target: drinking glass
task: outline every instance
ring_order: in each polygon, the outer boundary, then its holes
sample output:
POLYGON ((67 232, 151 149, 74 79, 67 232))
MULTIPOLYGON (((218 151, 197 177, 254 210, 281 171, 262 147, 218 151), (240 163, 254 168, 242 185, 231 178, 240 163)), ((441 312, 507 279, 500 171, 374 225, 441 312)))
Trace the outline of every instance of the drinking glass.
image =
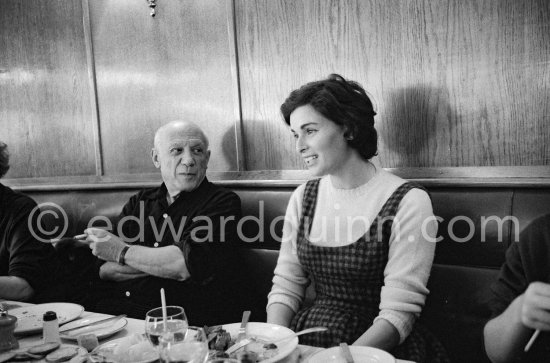
POLYGON ((199 327, 189 326, 183 340, 176 341, 171 337, 172 333, 169 332, 162 335, 159 340, 160 342, 160 353, 162 360, 166 363, 204 363, 207 361, 209 351, 207 337, 203 329, 199 327))
POLYGON ((174 341, 182 341, 184 338, 187 330, 188 322, 183 308, 178 306, 167 306, 166 309, 167 314, 165 323, 163 316, 162 307, 155 308, 147 312, 145 322, 145 333, 152 345, 156 347, 159 345, 159 337, 164 334, 171 333, 170 338, 174 341))

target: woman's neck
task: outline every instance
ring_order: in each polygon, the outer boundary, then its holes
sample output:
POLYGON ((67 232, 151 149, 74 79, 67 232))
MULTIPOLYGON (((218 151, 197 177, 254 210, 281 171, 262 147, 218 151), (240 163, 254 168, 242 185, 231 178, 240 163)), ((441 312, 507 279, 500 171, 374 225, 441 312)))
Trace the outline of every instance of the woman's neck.
POLYGON ((376 167, 369 161, 359 158, 353 158, 346 163, 345 167, 342 168, 340 173, 330 175, 330 179, 333 187, 337 189, 354 189, 366 183, 376 175, 376 167))

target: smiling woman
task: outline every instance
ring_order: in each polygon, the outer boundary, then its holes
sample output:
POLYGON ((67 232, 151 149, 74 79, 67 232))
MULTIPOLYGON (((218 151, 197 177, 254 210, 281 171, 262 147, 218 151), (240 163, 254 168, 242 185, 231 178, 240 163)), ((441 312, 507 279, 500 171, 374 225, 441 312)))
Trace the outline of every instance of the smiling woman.
POLYGON ((303 337, 301 344, 328 347, 344 342, 381 348, 401 358, 422 362, 447 362, 448 358, 442 346, 430 333, 415 323, 428 293, 426 286, 434 255, 436 228, 430 198, 422 187, 415 185, 374 166, 369 160, 377 153, 377 133, 374 127, 374 112, 371 100, 361 86, 338 75, 330 75, 328 79, 310 83, 292 92, 281 107, 281 111, 296 140, 296 148, 311 173, 320 178, 299 186, 291 197, 285 219, 282 244, 267 308, 268 322, 290 327, 295 331, 323 325, 329 331, 303 337), (309 281, 314 281, 316 296, 311 307, 302 306, 309 281))

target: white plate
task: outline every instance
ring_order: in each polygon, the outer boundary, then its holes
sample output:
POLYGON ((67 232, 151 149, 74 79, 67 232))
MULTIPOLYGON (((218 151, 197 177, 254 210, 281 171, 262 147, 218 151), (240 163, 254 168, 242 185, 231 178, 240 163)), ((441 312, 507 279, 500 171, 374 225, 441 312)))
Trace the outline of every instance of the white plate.
POLYGON ((40 332, 42 331, 43 320, 42 319, 45 312, 50 311, 55 311, 60 325, 78 318, 85 309, 80 305, 69 303, 47 303, 45 304, 31 305, 9 310, 9 314, 14 316, 18 319, 15 331, 16 334, 28 334, 40 332))
POLYGON ((156 362, 159 358, 158 353, 156 348, 152 346, 148 339, 142 335, 136 334, 128 336, 110 341, 102 344, 95 348, 92 353, 103 355, 108 358, 125 363, 129 362, 134 363, 149 363, 156 362), (146 353, 142 354, 139 359, 134 359, 129 355, 131 354, 130 350, 138 349, 136 344, 144 344, 146 347, 146 353), (117 358, 116 353, 119 348, 121 356, 117 358), (123 360, 119 358, 123 356, 123 360))
POLYGON ((112 335, 123 329, 127 324, 127 319, 122 318, 114 322, 112 321, 108 321, 103 324, 101 324, 90 326, 85 326, 96 321, 105 319, 105 316, 94 316, 73 321, 63 326, 62 329, 72 329, 81 326, 83 327, 66 333, 60 332, 61 339, 62 338, 76 341, 79 335, 92 333, 96 335, 99 340, 103 339, 112 335))
MULTIPOLYGON (((72 345, 68 344, 60 344, 60 347, 55 350, 57 350, 63 348, 76 348, 77 352, 77 355, 69 360, 69 363, 73 361, 77 361, 79 357, 83 357, 87 355, 88 354, 87 350, 79 346, 72 345)), ((19 348, 15 350, 14 350, 10 352, 17 353, 23 353, 28 351, 29 347, 24 347, 26 348, 19 348)), ((35 361, 39 363, 43 362, 46 362, 46 358, 44 358, 37 361, 35 361)), ((54 353, 52 352, 51 352, 47 354, 54 353)), ((37 345, 40 343, 36 344, 37 345)))
MULTIPOLYGON (((246 328, 247 336, 256 337, 265 340, 274 340, 288 336, 293 334, 293 331, 285 327, 273 324, 254 322, 248 323, 246 328)), ((261 361, 265 363, 275 362, 285 358, 295 350, 298 344, 298 337, 293 338, 275 344, 278 346, 278 354, 269 359, 261 361)), ((229 324, 223 325, 223 329, 230 333, 233 340, 238 335, 238 331, 241 324, 239 323, 235 323, 233 324, 229 324)))
MULTIPOLYGON (((349 346, 354 361, 359 363, 396 363, 395 358, 390 354, 385 351, 375 348, 363 346, 349 346)), ((336 363, 346 363, 346 361, 340 348, 341 347, 333 347, 318 352, 312 355, 307 361, 309 363, 323 363, 327 362, 336 363)))

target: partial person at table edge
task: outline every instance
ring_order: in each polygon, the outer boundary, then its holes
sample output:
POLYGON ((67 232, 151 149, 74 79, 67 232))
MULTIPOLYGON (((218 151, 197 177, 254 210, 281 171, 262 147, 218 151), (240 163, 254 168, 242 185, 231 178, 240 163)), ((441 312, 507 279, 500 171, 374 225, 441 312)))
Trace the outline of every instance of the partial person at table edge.
POLYGON ((506 259, 501 269, 497 280, 491 287, 492 297, 487 304, 493 315, 485 326, 484 331, 485 350, 493 363, 508 362, 550 362, 550 214, 536 218, 520 234, 519 241, 513 242, 506 252, 506 259), (534 340, 527 352, 523 351, 537 329, 541 331, 539 336, 534 340))
POLYGON ((325 347, 335 346, 342 342, 386 349, 398 358, 424 362, 447 362, 448 358, 444 348, 432 334, 415 322, 421 311, 428 293, 426 286, 434 257, 436 225, 429 195, 422 187, 412 184, 377 167, 370 160, 377 152, 377 134, 374 124, 375 110, 364 89, 357 83, 334 74, 326 79, 309 83, 291 92, 281 107, 281 112, 296 141, 296 149, 311 174, 318 178, 301 185, 292 195, 287 208, 282 243, 267 307, 268 322, 290 327, 296 331, 316 326, 326 326, 330 331, 299 337, 302 344, 325 347), (304 306, 305 291, 312 280, 314 284, 316 295, 311 306, 304 306))
POLYGON ((104 262, 99 269, 100 280, 93 290, 95 302, 94 311, 115 314, 125 313, 132 317, 143 319, 147 310, 160 306, 160 287, 165 288, 167 304, 183 306, 192 325, 217 324, 228 321, 238 321, 246 304, 247 286, 234 244, 238 241, 236 226, 241 214, 241 199, 234 193, 212 183, 205 177, 210 157, 209 140, 200 127, 190 121, 172 121, 159 128, 155 134, 151 155, 154 166, 160 170, 163 181, 162 186, 141 191, 132 197, 123 208, 118 221, 122 237, 93 227, 86 230, 93 254, 104 262), (143 226, 131 220, 141 216, 145 217, 143 226))
MULTIPOLYGON (((0 299, 39 302, 47 300, 52 283, 51 279, 56 271, 57 262, 52 244, 44 243, 38 240, 40 230, 37 224, 38 220, 32 217, 38 209, 37 203, 29 197, 10 188, 0 183, 0 299)), ((10 167, 9 160, 8 145, 0 140, 0 179, 5 176, 10 167)))

